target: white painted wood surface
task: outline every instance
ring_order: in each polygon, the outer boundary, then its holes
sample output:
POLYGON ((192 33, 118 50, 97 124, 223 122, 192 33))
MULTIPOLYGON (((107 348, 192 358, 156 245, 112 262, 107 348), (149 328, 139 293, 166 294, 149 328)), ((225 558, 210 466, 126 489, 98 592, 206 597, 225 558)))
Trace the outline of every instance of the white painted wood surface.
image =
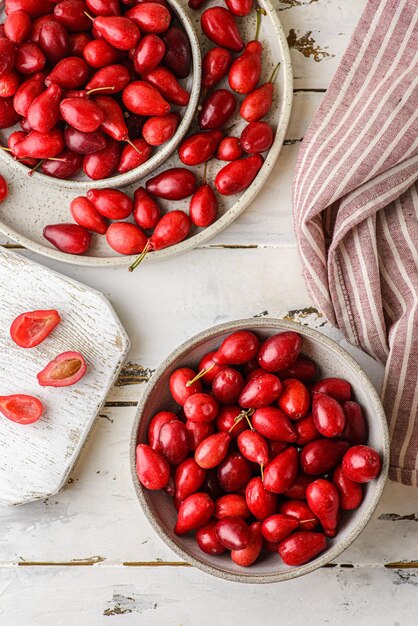
MULTIPOLYGON (((144 267, 132 277, 123 268, 111 270, 71 267, 38 258, 44 264, 103 292, 114 305, 132 340, 129 361, 107 401, 65 489, 51 498, 0 512, 0 626, 100 626, 108 624, 135 626, 210 626, 219 623, 235 626, 320 625, 414 626, 417 622, 418 546, 418 491, 389 482, 374 518, 356 542, 338 559, 338 563, 301 579, 277 585, 243 586, 218 580, 183 565, 157 537, 139 509, 130 480, 128 461, 128 443, 136 405, 150 371, 180 342, 206 327, 225 320, 266 313, 275 316, 311 305, 302 278, 293 236, 290 197, 291 177, 299 143, 346 46, 366 0, 289 0, 276 4, 287 33, 293 28, 301 41, 306 33, 331 55, 316 62, 307 44, 306 55, 292 48, 296 90, 292 118, 284 148, 266 189, 245 213, 215 241, 184 256, 144 267)), ((303 313, 296 318, 321 326, 325 320, 303 313)), ((23 252, 25 257, 36 258, 31 253, 23 252)))

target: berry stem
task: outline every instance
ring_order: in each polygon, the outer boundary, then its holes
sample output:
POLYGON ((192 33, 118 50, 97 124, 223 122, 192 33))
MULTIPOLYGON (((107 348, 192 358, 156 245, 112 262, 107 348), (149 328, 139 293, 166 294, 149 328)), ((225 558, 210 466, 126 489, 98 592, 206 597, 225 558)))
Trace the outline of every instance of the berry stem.
POLYGON ((150 250, 150 244, 149 240, 148 240, 142 252, 141 253, 128 269, 130 272, 134 271, 143 260, 147 254, 150 250))
POLYGON ((266 11, 263 9, 259 7, 257 7, 256 12, 256 31, 254 39, 254 41, 258 41, 259 33, 260 33, 261 21, 262 15, 266 15, 266 11))
POLYGON ((111 90, 114 91, 115 87, 116 86, 101 86, 103 87, 99 87, 86 91, 86 94, 87 96, 93 93, 107 90, 111 90))
POLYGON ((206 373, 210 371, 215 367, 215 363, 213 363, 210 367, 206 369, 202 369, 194 378, 186 382, 186 387, 190 387, 193 384, 206 374, 206 373))
POLYGON ((278 72, 280 68, 281 64, 279 61, 274 68, 268 82, 273 83, 277 77, 278 72))

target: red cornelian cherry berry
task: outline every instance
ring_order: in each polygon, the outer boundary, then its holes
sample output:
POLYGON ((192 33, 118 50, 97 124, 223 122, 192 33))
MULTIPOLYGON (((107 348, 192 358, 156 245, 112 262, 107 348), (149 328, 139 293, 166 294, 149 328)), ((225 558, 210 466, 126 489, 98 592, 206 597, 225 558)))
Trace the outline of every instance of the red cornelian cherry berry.
POLYGON ((36 397, 24 394, 14 394, 6 396, 0 396, 0 413, 9 420, 21 424, 31 424, 39 420, 44 411, 44 408, 40 400, 36 397))
POLYGON ((354 482, 359 483, 365 483, 371 481, 379 475, 381 470, 381 459, 379 453, 372 447, 365 445, 357 445, 351 447, 345 454, 342 460, 342 470, 345 476, 354 482))
POLYGON ((41 386, 64 387, 72 385, 78 382, 86 374, 87 366, 84 358, 79 352, 69 351, 60 354, 51 361, 42 371, 37 374, 38 381, 41 386))
POLYGON ((61 322, 61 318, 57 310, 37 310, 35 311, 25 312, 19 315, 13 322, 10 328, 10 334, 12 339, 19 347, 26 348, 31 348, 36 346, 43 342, 56 326, 61 322))

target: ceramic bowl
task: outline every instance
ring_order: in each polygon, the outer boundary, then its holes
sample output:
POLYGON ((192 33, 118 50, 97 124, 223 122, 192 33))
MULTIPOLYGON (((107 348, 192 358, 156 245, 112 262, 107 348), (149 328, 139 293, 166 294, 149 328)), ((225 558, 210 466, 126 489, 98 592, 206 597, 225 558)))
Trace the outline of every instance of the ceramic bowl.
POLYGON ((237 582, 256 583, 269 583, 287 580, 309 573, 333 560, 351 544, 364 528, 370 519, 381 495, 387 475, 389 458, 389 439, 384 411, 374 387, 356 361, 336 343, 318 332, 297 324, 280 320, 263 318, 235 321, 211 328, 193 337, 178 348, 161 364, 152 377, 140 402, 132 433, 130 451, 131 470, 136 492, 141 505, 150 523, 159 535, 182 559, 212 575, 237 582), (294 330, 303 337, 303 353, 315 360, 319 367, 321 376, 335 376, 347 379, 352 385, 356 399, 362 406, 368 422, 369 430, 368 443, 379 451, 383 461, 381 474, 377 479, 365 485, 364 498, 359 508, 345 515, 337 536, 329 541, 327 550, 312 561, 300 567, 290 567, 285 565, 276 554, 267 554, 249 568, 243 568, 233 563, 228 553, 218 556, 212 556, 201 552, 192 535, 179 537, 173 533, 176 517, 176 513, 171 497, 164 491, 148 491, 141 486, 135 472, 135 449, 137 443, 146 442, 147 426, 152 416, 158 411, 179 409, 170 396, 168 385, 170 375, 177 367, 186 366, 196 368, 201 357, 206 353, 217 348, 226 336, 238 329, 250 329, 263 339, 283 330, 294 330))
MULTIPOLYGON (((92 180, 82 173, 77 175, 77 179, 71 180, 63 180, 48 176, 38 172, 33 172, 32 179, 58 189, 63 189, 77 191, 125 186, 135 182, 154 171, 170 157, 185 136, 194 118, 199 100, 201 80, 201 56, 199 42, 195 29, 187 12, 177 0, 167 0, 187 35, 190 43, 192 56, 192 70, 189 76, 181 84, 190 91, 190 100, 187 106, 180 109, 181 121, 173 137, 160 147, 156 149, 152 156, 142 165, 126 173, 100 180, 92 180)), ((0 150, 0 158, 27 177, 28 173, 28 168, 14 159, 6 152, 0 150)), ((1 132, 1 138, 3 143, 13 130, 7 129, 1 132)))

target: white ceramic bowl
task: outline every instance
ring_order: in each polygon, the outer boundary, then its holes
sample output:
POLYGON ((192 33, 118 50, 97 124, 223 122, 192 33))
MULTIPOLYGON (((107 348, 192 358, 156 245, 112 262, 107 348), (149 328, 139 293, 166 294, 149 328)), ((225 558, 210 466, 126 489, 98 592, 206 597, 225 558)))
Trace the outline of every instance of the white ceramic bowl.
POLYGON ((137 496, 149 522, 163 540, 184 560, 212 575, 238 582, 255 583, 268 583, 288 580, 308 573, 332 561, 351 544, 364 528, 371 517, 381 495, 387 475, 389 459, 389 439, 385 415, 378 396, 372 384, 355 360, 337 344, 318 332, 298 324, 281 320, 265 318, 241 320, 213 327, 193 337, 178 348, 161 364, 152 377, 140 402, 131 437, 130 454, 131 471, 137 496), (218 348, 223 339, 231 333, 240 329, 251 329, 262 339, 284 330, 294 330, 303 337, 303 353, 315 360, 319 367, 321 376, 335 376, 347 379, 352 385, 355 398, 362 406, 368 423, 369 431, 368 443, 379 451, 383 461, 380 476, 366 485, 363 502, 358 509, 345 514, 337 536, 329 541, 327 550, 312 561, 300 567, 287 567, 276 554, 268 554, 247 569, 234 564, 227 553, 221 556, 210 556, 200 550, 192 536, 177 537, 173 530, 176 518, 176 513, 171 497, 164 491, 149 491, 143 488, 137 477, 135 467, 135 451, 137 443, 146 442, 147 427, 151 418, 157 411, 179 409, 170 396, 168 385, 170 374, 177 368, 183 366, 196 367, 200 359, 205 353, 218 348))
MULTIPOLYGON (((167 160, 172 154, 185 136, 192 122, 198 106, 201 82, 201 58, 199 41, 195 29, 187 12, 177 0, 167 0, 184 30, 190 42, 192 57, 192 69, 190 75, 181 83, 190 93, 190 99, 187 107, 180 108, 181 121, 173 137, 160 147, 156 148, 153 154, 145 163, 131 171, 100 180, 91 180, 82 172, 77 175, 76 179, 64 180, 48 176, 38 172, 33 173, 32 180, 43 183, 51 187, 82 192, 89 189, 100 189, 110 187, 120 187, 128 185, 139 180, 152 172, 167 160)), ((13 159, 6 151, 0 151, 0 157, 9 165, 27 177, 29 168, 13 159)), ((14 129, 4 129, 0 134, 3 143, 14 129)))

